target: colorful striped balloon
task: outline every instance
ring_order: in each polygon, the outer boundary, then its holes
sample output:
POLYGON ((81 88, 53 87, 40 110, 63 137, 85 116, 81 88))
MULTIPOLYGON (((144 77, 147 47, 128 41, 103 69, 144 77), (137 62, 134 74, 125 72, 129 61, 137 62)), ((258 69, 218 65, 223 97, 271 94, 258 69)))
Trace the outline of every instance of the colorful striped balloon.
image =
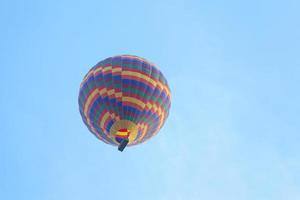
POLYGON ((128 144, 128 146, 142 143, 156 134, 160 130, 168 116, 171 103, 170 99, 171 95, 167 80, 156 66, 150 62, 140 57, 128 55, 121 55, 108 58, 95 65, 87 74, 81 83, 79 95, 79 106, 81 115, 84 122, 92 133, 99 139, 108 144, 120 146, 125 140, 123 148, 128 144))

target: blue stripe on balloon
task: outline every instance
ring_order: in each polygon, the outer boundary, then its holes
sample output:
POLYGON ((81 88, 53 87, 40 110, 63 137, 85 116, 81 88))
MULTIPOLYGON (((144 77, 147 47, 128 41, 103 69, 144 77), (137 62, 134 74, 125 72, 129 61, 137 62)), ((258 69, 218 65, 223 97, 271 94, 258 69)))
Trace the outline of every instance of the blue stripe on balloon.
POLYGON ((109 121, 107 125, 106 129, 109 133, 111 126, 112 128, 112 126, 114 122, 113 118, 112 120, 109 121))

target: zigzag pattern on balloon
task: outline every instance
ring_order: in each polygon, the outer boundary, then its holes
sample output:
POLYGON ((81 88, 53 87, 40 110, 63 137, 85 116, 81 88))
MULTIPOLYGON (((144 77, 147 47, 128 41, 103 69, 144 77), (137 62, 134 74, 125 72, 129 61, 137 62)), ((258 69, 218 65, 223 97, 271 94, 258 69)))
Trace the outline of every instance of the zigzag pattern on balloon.
POLYGON ((84 78, 80 86, 79 101, 80 112, 84 122, 92 133, 101 140, 109 144, 119 145, 115 135, 119 128, 122 131, 127 129, 131 131, 130 139, 128 145, 134 145, 145 141, 157 133, 163 125, 169 113, 171 102, 171 93, 167 81, 163 75, 155 65, 142 58, 126 55, 121 55, 108 58, 100 62, 91 69, 84 78))

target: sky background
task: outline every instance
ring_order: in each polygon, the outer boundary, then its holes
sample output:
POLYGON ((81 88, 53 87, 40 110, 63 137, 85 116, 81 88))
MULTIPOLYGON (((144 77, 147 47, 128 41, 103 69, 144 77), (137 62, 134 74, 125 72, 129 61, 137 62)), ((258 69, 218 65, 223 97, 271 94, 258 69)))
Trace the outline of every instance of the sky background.
POLYGON ((296 0, 209 1, 191 0, 107 1, 65 1, 0 0, 0 128, 0 199, 11 200, 80 200, 84 199, 161 200, 197 200, 201 199, 220 200, 300 200, 300 92, 300 2, 296 0), (132 54, 147 58, 158 66, 167 78, 172 92, 172 105, 169 117, 159 134, 146 143, 126 149, 122 154, 117 149, 98 140, 87 129, 81 119, 77 102, 80 82, 89 69, 99 61, 107 57, 121 54, 132 54))

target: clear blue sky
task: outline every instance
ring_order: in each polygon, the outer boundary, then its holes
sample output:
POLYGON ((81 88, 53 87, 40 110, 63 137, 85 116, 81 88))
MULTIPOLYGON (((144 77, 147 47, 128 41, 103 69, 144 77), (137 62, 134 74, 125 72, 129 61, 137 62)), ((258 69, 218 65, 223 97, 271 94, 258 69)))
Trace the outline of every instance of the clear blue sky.
POLYGON ((0 0, 0 106, 1 110, 0 147, 0 200, 80 200, 84 199, 163 200, 197 200, 201 199, 218 200, 300 200, 300 56, 300 4, 298 0, 232 1, 167 0, 131 1, 26 1, 0 0), (167 78, 173 94, 170 116, 160 133, 147 143, 127 149, 122 153, 96 139, 83 124, 79 113, 77 101, 80 82, 87 71, 101 59, 117 54, 132 54, 147 58, 158 65, 167 78))

